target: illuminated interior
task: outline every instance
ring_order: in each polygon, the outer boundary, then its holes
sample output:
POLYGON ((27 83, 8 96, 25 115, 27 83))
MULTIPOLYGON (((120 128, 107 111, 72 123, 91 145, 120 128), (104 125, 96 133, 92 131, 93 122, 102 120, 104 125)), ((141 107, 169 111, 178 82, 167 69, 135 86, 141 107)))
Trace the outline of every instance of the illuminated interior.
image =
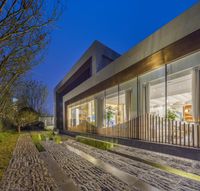
MULTIPOLYGON (((184 76, 172 79, 167 82, 167 108, 168 112, 173 112, 176 116, 176 120, 192 121, 192 88, 191 90, 192 82, 192 76, 193 75, 189 74, 184 76)), ((155 115, 165 116, 165 112, 164 108, 165 104, 165 95, 163 91, 163 87, 166 85, 164 83, 160 83, 155 85, 150 86, 150 113, 154 114, 155 115)))
POLYGON ((93 100, 81 103, 79 103, 75 104, 68 107, 68 125, 69 127, 73 127, 81 125, 86 125, 88 123, 94 124, 95 122, 95 115, 94 104, 94 100, 93 100))
POLYGON ((67 106, 67 126, 70 127, 84 126, 90 124, 99 128, 112 128, 118 125, 121 127, 127 127, 127 122, 132 119, 138 116, 143 116, 147 114, 152 114, 150 116, 166 118, 173 121, 177 121, 189 123, 200 121, 200 109, 197 104, 200 104, 199 98, 200 92, 200 76, 199 63, 195 62, 187 62, 184 60, 168 64, 167 66, 163 66, 157 69, 144 74, 113 87, 104 90, 90 97, 67 106))

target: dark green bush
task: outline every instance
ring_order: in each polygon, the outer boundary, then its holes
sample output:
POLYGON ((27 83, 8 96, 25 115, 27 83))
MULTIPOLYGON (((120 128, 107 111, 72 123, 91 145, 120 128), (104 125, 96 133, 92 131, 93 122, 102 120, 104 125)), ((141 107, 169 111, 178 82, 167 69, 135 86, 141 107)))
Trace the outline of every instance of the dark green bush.
POLYGON ((60 142, 61 144, 62 139, 61 141, 61 136, 55 135, 54 138, 55 143, 59 144, 60 142))
POLYGON ((35 145, 39 152, 41 152, 45 151, 44 147, 42 146, 40 142, 36 142, 35 145))
POLYGON ((91 138, 87 137, 80 136, 76 136, 76 140, 79 142, 95 147, 100 149, 107 150, 113 148, 114 144, 109 142, 104 141, 91 138))
POLYGON ((41 134, 33 134, 31 135, 33 142, 40 153, 41 152, 46 150, 44 148, 41 144, 42 137, 41 134))

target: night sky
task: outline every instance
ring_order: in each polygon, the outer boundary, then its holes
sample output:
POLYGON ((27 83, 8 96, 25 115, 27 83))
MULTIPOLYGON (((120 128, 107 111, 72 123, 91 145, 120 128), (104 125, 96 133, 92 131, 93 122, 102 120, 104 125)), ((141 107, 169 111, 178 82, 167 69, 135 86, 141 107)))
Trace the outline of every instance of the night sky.
POLYGON ((44 61, 32 71, 30 76, 32 79, 36 79, 45 83, 49 87, 48 108, 49 112, 53 114, 53 105, 54 99, 53 94, 53 90, 56 85, 65 75, 91 44, 94 40, 98 40, 119 53, 122 54, 127 51, 161 27, 199 1, 197 0, 66 0, 65 5, 65 10, 57 24, 57 29, 52 33, 51 42, 46 52, 44 61))

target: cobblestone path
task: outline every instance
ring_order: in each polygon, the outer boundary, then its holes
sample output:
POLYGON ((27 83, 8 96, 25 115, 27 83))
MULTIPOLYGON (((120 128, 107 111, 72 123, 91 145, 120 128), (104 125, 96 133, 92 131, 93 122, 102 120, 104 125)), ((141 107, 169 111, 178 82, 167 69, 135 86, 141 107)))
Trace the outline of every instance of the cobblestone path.
MULTIPOLYGON (((146 164, 141 162, 136 161, 105 151, 74 141, 67 140, 69 141, 64 142, 64 145, 69 145, 86 153, 111 165, 116 167, 121 170, 135 176, 140 180, 149 184, 161 190, 169 191, 173 190, 174 191, 200 191, 200 182, 191 180, 157 169, 146 164)), ((161 159, 159 153, 156 159, 156 153, 148 153, 146 151, 138 149, 136 153, 134 153, 134 147, 131 153, 130 149, 128 154, 131 154, 138 157, 143 157, 143 159, 149 159, 147 154, 150 154, 151 161, 154 156, 154 162, 161 160, 168 159, 170 162, 170 156, 166 155, 161 155, 161 159)), ((189 164, 189 167, 194 165, 193 169, 199 162, 192 163, 195 162, 190 160, 186 160, 176 157, 172 157, 171 160, 175 166, 183 167, 185 165, 185 170, 189 164), (176 162, 177 159, 177 164, 176 162)), ((190 171, 197 172, 196 169, 192 170, 192 166, 190 169, 190 171)), ((124 149, 123 152, 128 152, 124 149)), ((122 153, 122 147, 117 149, 121 149, 122 153)))
MULTIPOLYGON (((85 153, 95 158, 104 162, 120 170, 120 172, 124 172, 137 178, 142 184, 147 183, 147 184, 164 191, 200 191, 200 182, 191 180, 160 170, 142 162, 126 158, 116 154, 101 150, 95 148, 72 140, 68 140, 61 144, 57 144, 52 141, 42 142, 51 159, 55 161, 63 173, 71 178, 80 191, 138 191, 143 189, 136 188, 137 184, 129 184, 118 176, 118 179, 109 167, 109 171, 108 171, 100 167, 93 161, 88 161, 82 156, 85 153), (69 148, 74 148, 82 151, 82 155, 81 155, 72 150, 69 148)), ((13 153, 13 156, 0 184, 0 191, 57 191, 58 187, 46 167, 44 161, 40 158, 40 154, 33 143, 30 136, 27 134, 19 137, 16 147, 13 153)), ((124 153, 169 166, 199 175, 200 173, 200 162, 174 157, 168 155, 160 154, 130 147, 119 146, 113 150, 124 153)))
POLYGON ((2 180, 0 183, 0 190, 3 191, 56 191, 59 189, 58 188, 53 179, 49 173, 43 162, 39 157, 39 152, 38 152, 29 135, 21 135, 19 138, 11 160, 7 170, 4 175, 2 180))
POLYGON ((66 174, 70 176, 74 182, 79 188, 79 190, 86 191, 135 191, 138 189, 134 188, 129 188, 128 184, 127 184, 123 182, 117 178, 97 167, 96 167, 91 163, 79 156, 73 152, 68 150, 63 144, 56 144, 50 141, 46 142, 43 143, 43 144, 45 148, 60 166, 66 174))
POLYGON ((132 147, 125 146, 119 145, 121 146, 115 147, 112 149, 115 151, 129 155, 136 156, 139 158, 141 158, 152 162, 156 162, 155 161, 160 164, 165 165, 178 169, 183 170, 187 172, 193 173, 199 175, 200 175, 200 161, 196 161, 188 159, 183 159, 183 158, 165 154, 159 153, 154 152, 136 148, 132 147))

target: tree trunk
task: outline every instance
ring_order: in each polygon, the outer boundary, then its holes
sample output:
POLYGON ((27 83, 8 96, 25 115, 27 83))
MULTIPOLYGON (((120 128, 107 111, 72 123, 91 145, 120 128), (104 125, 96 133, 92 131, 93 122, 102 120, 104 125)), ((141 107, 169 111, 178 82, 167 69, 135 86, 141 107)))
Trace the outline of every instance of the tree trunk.
POLYGON ((19 126, 17 128, 19 134, 21 131, 21 127, 19 126))

